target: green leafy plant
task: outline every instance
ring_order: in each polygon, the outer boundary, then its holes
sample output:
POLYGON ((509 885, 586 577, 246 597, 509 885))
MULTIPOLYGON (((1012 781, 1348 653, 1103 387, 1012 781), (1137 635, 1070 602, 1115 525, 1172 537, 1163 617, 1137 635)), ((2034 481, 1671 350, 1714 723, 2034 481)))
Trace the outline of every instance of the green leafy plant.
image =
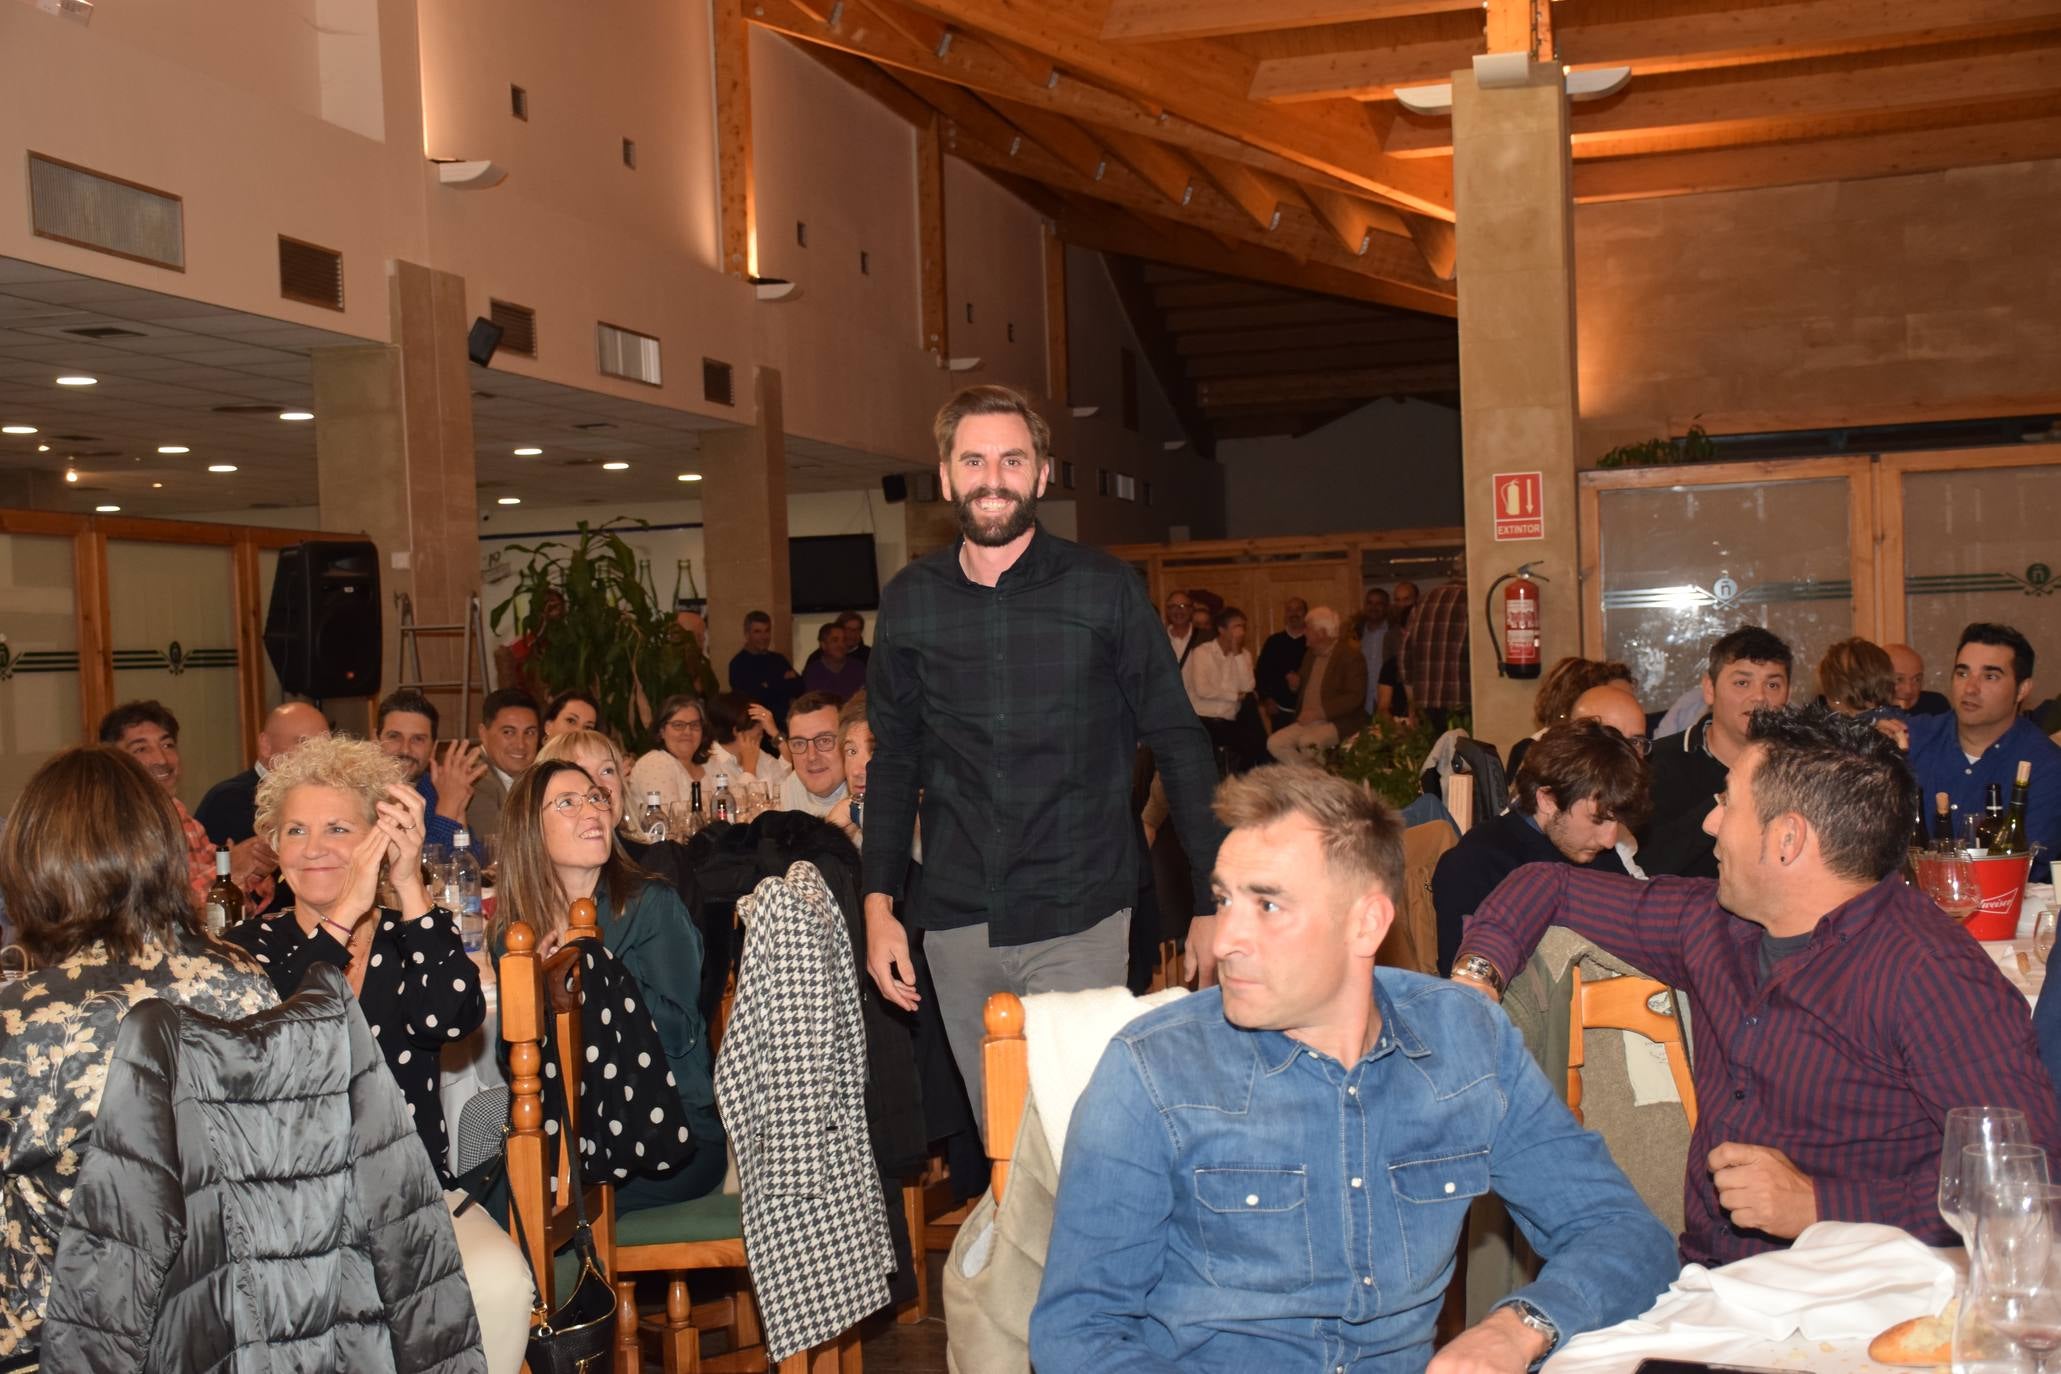
POLYGON ((1379 718, 1326 755, 1325 766, 1334 774, 1370 786, 1377 795, 1399 809, 1422 793, 1421 768, 1439 733, 1426 722, 1407 727, 1391 719, 1379 718))
POLYGON ((1701 425, 1692 425, 1682 438, 1657 438, 1613 448, 1598 460, 1597 466, 1601 468, 1636 467, 1710 461, 1718 456, 1716 448, 1701 425))
POLYGON ((497 635, 507 620, 532 639, 525 671, 555 691, 584 687, 601 703, 601 727, 634 749, 650 738, 652 711, 669 695, 693 690, 706 665, 698 645, 677 620, 671 605, 658 597, 635 553, 617 531, 642 526, 643 521, 621 520, 594 527, 580 521, 576 540, 510 546, 510 552, 528 555, 510 595, 492 609, 491 624, 497 635))

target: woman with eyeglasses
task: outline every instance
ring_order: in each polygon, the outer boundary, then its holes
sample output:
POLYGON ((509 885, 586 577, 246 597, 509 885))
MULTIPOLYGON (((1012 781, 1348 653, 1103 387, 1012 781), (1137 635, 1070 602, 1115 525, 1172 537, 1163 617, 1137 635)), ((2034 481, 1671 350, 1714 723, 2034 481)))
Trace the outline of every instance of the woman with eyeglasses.
POLYGON ((595 901, 602 942, 637 982, 664 1051, 694 1152, 688 1163, 666 1176, 634 1178, 616 1189, 617 1211, 637 1210, 702 1197, 720 1184, 728 1161, 725 1139, 716 1109, 706 1025, 698 1005, 704 946, 680 897, 670 886, 631 862, 614 836, 610 793, 580 764, 562 758, 539 761, 518 778, 503 809, 497 911, 491 934, 495 949, 504 948, 507 927, 519 917, 537 931, 539 954, 554 952, 565 939, 571 903, 584 897, 595 901))
POLYGON ((693 784, 703 783, 703 806, 708 804, 709 763, 712 746, 704 706, 696 696, 682 694, 666 698, 658 712, 655 733, 658 746, 638 759, 630 774, 630 806, 633 813, 642 807, 648 794, 656 792, 662 805, 690 802, 693 784))

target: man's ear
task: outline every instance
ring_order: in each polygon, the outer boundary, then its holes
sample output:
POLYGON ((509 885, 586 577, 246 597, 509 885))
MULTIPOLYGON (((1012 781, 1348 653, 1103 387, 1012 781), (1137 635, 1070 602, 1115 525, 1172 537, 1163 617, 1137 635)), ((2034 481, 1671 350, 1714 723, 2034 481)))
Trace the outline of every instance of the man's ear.
POLYGON ((1393 898, 1371 884, 1353 903, 1349 910, 1346 925, 1348 951, 1353 957, 1374 958, 1395 920, 1396 906, 1393 898))
POLYGON ((1714 683, 1710 675, 1707 671, 1700 679, 1703 701, 1706 707, 1714 705, 1714 683))

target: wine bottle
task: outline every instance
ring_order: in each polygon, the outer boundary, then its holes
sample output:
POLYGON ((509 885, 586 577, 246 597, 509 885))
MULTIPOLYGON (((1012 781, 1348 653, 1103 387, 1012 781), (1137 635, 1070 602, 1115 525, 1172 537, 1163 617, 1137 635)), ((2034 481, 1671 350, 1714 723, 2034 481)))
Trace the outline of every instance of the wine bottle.
POLYGON ((245 906, 244 895, 230 876, 230 854, 227 849, 217 848, 215 856, 216 879, 206 893, 204 903, 204 923, 209 935, 219 935, 229 925, 242 920, 245 906))
POLYGON ((1978 844, 1987 853, 1995 852, 1994 840, 2005 819, 2005 810, 2000 783, 1992 782, 1986 785, 1985 800, 1982 817, 1977 821, 1978 844))
POLYGON ((1946 848, 1952 848, 1955 842, 1955 837, 1950 796, 1946 791, 1935 793, 1934 802, 1934 837, 1937 843, 1946 848))
POLYGON ((2029 794, 2030 764, 2028 760, 2019 760, 2017 767, 2010 806, 1991 836, 1989 848, 1992 855, 2027 853, 2029 846, 2025 818, 2029 794))

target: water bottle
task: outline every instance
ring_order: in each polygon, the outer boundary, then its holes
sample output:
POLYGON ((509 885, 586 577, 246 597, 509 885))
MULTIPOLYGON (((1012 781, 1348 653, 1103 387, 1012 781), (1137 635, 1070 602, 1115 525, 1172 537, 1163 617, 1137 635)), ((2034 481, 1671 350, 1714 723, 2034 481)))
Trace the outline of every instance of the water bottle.
POLYGON ((652 842, 662 842, 668 838, 668 824, 660 793, 654 790, 646 792, 640 823, 647 839, 652 842))
POLYGON ((455 836, 444 905, 456 915, 462 940, 469 955, 482 953, 485 943, 485 925, 481 867, 471 848, 469 831, 459 830, 455 836))
POLYGON ((718 773, 713 780, 713 798, 711 804, 711 821, 731 822, 734 818, 728 787, 728 775, 718 773))

